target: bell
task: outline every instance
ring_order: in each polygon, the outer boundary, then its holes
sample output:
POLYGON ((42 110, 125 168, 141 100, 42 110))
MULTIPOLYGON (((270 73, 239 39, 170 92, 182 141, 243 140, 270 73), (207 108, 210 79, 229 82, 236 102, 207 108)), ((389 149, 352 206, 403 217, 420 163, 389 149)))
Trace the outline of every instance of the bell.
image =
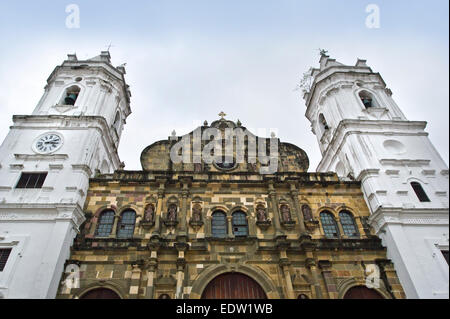
POLYGON ((366 108, 368 107, 372 107, 372 99, 367 98, 363 98, 363 103, 366 108))
POLYGON ((72 93, 71 94, 67 94, 69 95, 65 98, 65 104, 68 105, 74 105, 77 98, 77 95, 72 93))

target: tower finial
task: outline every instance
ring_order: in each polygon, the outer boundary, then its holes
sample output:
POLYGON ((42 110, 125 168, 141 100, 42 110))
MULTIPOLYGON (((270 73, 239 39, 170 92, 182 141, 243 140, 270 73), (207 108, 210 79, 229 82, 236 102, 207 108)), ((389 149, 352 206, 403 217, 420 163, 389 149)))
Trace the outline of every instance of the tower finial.
POLYGON ((318 51, 319 49, 319 53, 321 57, 326 56, 328 56, 328 50, 323 49, 319 48, 318 51))
POLYGON ((221 112, 218 114, 221 118, 221 120, 226 120, 224 118, 227 114, 222 111, 223 112, 221 112))

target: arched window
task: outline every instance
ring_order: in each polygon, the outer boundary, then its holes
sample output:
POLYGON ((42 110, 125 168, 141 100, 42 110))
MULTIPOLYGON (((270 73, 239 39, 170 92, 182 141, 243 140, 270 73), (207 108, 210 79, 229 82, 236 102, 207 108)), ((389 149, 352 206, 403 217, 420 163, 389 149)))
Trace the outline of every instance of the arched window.
POLYGON ((99 288, 91 290, 80 297, 80 299, 121 299, 119 295, 115 292, 109 289, 105 288, 99 288))
POLYGON ((352 215, 349 211, 344 210, 339 213, 339 214, 342 227, 345 235, 349 237, 359 237, 359 233, 354 219, 352 215))
POLYGON ((108 210, 101 213, 98 223, 96 231, 96 236, 99 237, 108 237, 111 233, 113 226, 114 222, 115 214, 113 210, 108 210))
POLYGON ((424 190, 420 183, 416 182, 411 182, 411 185, 418 198, 420 202, 430 202, 430 200, 424 190))
POLYGON ((162 294, 157 298, 160 299, 171 299, 169 295, 167 294, 162 294))
POLYGON ((132 238, 134 233, 136 214, 133 210, 127 210, 122 213, 120 221, 118 222, 117 233, 117 238, 127 239, 128 238, 132 238))
POLYGON ((322 130, 322 132, 324 132, 329 129, 329 127, 325 118, 323 114, 321 113, 319 116, 319 124, 322 130))
POLYGON ((330 212, 326 211, 325 211, 320 214, 320 216, 324 233, 327 238, 335 238, 339 237, 339 233, 336 221, 335 221, 334 217, 330 212))
POLYGON ((117 110, 114 121, 113 126, 115 129, 117 133, 118 135, 119 133, 120 126, 121 122, 121 118, 119 110, 118 112, 117 110))
POLYGON ((304 294, 299 294, 301 295, 298 295, 297 299, 309 299, 309 297, 308 296, 304 294))
POLYGON ((59 104, 70 105, 75 105, 75 103, 79 95, 80 91, 80 87, 79 87, 75 85, 66 89, 66 91, 63 97, 62 103, 59 104))
POLYGON ((359 92, 359 96, 361 100, 362 103, 366 109, 373 107, 379 107, 378 103, 377 102, 372 93, 364 90, 359 92))
POLYGON ((233 233, 236 237, 237 236, 243 237, 248 236, 248 225, 246 215, 244 212, 240 211, 236 211, 232 216, 233 233))
POLYGON ((227 233, 227 223, 226 214, 222 211, 217 211, 212 214, 212 222, 211 220, 212 226, 212 236, 215 237, 221 238, 226 237, 227 233))

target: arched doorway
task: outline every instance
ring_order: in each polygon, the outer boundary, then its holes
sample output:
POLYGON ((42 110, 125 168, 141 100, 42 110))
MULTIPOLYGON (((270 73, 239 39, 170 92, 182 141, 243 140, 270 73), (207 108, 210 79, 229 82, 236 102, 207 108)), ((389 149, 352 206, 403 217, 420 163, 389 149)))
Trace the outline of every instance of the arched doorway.
POLYGON ((112 290, 111 289, 103 288, 98 288, 89 291, 80 297, 80 299, 121 299, 119 295, 112 290))
POLYGON ((343 299, 384 299, 382 295, 375 290, 374 289, 370 289, 364 286, 357 286, 350 288, 346 293, 343 299))
POLYGON ((267 299, 267 296, 261 286, 254 280, 248 276, 240 273, 226 273, 216 277, 207 285, 202 294, 202 299, 267 299))

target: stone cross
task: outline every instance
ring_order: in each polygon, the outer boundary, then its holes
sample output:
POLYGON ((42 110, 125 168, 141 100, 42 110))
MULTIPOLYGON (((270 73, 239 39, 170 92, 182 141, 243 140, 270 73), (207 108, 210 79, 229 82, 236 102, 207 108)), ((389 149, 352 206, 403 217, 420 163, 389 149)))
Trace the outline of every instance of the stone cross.
POLYGON ((227 114, 226 115, 223 111, 218 114, 221 118, 221 120, 224 120, 224 118, 227 114))

